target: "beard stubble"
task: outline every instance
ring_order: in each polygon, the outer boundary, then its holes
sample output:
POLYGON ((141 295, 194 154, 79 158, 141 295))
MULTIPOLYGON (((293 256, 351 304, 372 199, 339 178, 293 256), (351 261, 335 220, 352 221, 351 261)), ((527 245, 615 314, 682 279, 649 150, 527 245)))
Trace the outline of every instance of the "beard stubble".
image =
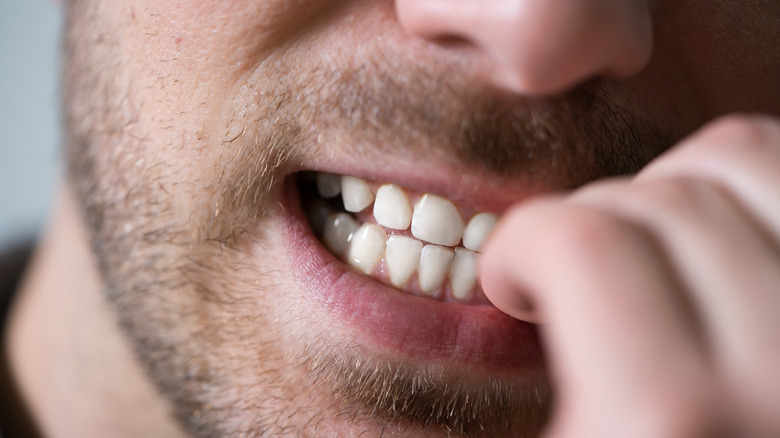
POLYGON ((632 174, 670 145, 629 103, 631 90, 612 82, 593 82, 559 97, 535 100, 517 98, 451 74, 464 66, 443 61, 421 64, 377 41, 360 53, 383 53, 370 59, 356 57, 339 66, 313 55, 305 65, 287 62, 281 52, 279 62, 266 62, 248 77, 237 94, 235 106, 246 105, 247 96, 264 96, 250 107, 236 108, 226 130, 240 135, 204 140, 199 146, 178 143, 189 136, 158 138, 141 121, 145 105, 120 33, 106 30, 101 5, 76 1, 68 8, 64 64, 64 101, 69 179, 79 198, 109 302, 151 379, 174 406, 177 420, 196 436, 262 436, 280 433, 316 435, 321 417, 335 413, 355 426, 385 424, 388 431, 416 431, 479 435, 535 436, 549 414, 552 391, 542 378, 517 383, 499 377, 469 378, 436 366, 412 366, 402 361, 368 355, 354 345, 335 345, 316 335, 285 348, 286 326, 295 325, 295 315, 283 322, 275 321, 258 296, 281 298, 307 292, 278 286, 278 274, 289 267, 259 264, 255 251, 270 251, 264 225, 277 205, 284 176, 306 157, 329 153, 314 140, 321 132, 336 129, 369 145, 354 151, 370 159, 386 159, 402 149, 468 164, 463 166, 503 178, 520 179, 542 191, 569 189, 601 177, 632 174), (186 169, 194 150, 209 150, 211 172, 193 172, 186 169), (180 149, 182 160, 166 161, 153 151, 160 148, 180 149))

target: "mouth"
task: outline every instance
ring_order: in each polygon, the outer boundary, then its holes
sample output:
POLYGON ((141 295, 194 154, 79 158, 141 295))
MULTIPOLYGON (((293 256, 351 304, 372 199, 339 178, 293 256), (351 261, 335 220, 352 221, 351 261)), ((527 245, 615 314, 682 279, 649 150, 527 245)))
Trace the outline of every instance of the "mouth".
POLYGON ((497 220, 497 212, 483 211, 456 203, 444 197, 394 184, 323 172, 298 172, 286 180, 284 198, 288 221, 284 229, 299 280, 308 288, 314 303, 335 326, 365 348, 377 354, 428 364, 445 362, 451 367, 509 374, 543 373, 544 361, 536 326, 506 316, 487 301, 478 282, 476 264, 480 247, 497 220))
POLYGON ((495 224, 498 216, 494 213, 465 211, 448 199, 428 193, 416 193, 396 184, 373 182, 350 176, 319 172, 300 174, 298 181, 299 191, 308 222, 315 234, 333 256, 342 262, 382 283, 409 294, 447 302, 457 302, 475 305, 489 304, 477 283, 477 258, 480 248, 495 224))

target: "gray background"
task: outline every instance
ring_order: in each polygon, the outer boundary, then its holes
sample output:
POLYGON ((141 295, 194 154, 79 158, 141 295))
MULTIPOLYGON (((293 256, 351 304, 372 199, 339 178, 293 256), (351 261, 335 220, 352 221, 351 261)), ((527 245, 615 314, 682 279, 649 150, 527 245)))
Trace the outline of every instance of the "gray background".
POLYGON ((58 102, 58 52, 61 23, 61 7, 53 0, 0 0, 0 248, 37 234, 45 222, 57 181, 61 175, 58 102))

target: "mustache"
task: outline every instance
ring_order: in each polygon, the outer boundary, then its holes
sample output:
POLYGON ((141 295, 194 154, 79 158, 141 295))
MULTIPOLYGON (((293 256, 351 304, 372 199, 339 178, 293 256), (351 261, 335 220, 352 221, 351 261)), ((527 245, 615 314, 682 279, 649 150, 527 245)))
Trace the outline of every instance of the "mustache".
MULTIPOLYGON (((634 174, 672 144, 631 103, 632 90, 628 85, 606 80, 592 81, 561 95, 543 98, 526 98, 487 86, 468 73, 467 68, 449 61, 420 63, 410 60, 408 55, 399 52, 378 58, 355 57, 338 64, 323 62, 283 68, 268 67, 247 91, 261 90, 262 101, 257 102, 258 115, 245 125, 229 126, 227 131, 246 133, 223 143, 224 168, 220 173, 221 205, 241 215, 248 223, 262 217, 272 203, 282 175, 289 173, 304 157, 337 152, 355 154, 381 162, 392 162, 392 157, 404 154, 429 159, 457 161, 463 168, 506 179, 520 180, 528 187, 541 191, 567 190, 600 178, 634 174), (325 131, 336 131, 338 137, 345 133, 354 140, 345 144, 316 145, 318 136, 325 131)), ((209 222, 222 234, 230 232, 230 221, 209 222)), ((247 96, 239 94, 238 102, 247 102, 247 96)), ((378 48, 363 53, 382 53, 378 48)), ((285 65, 269 61, 267 65, 285 65)))
MULTIPOLYGON (((510 178, 521 178, 562 186, 573 185, 604 175, 630 173, 651 159, 664 143, 622 98, 630 91, 610 83, 590 84, 561 97, 535 100, 517 97, 480 85, 464 66, 439 60, 416 61, 401 51, 376 46, 336 64, 330 59, 298 66, 270 59, 229 105, 239 114, 227 123, 228 136, 208 146, 217 172, 200 172, 191 183, 202 200, 186 218, 176 207, 181 196, 194 196, 176 184, 177 175, 155 172, 166 167, 166 162, 151 162, 154 156, 145 151, 162 146, 133 138, 127 126, 133 126, 142 105, 131 100, 137 95, 120 87, 117 55, 111 47, 91 47, 89 38, 77 44, 70 35, 66 79, 69 176, 78 190, 110 301, 122 310, 122 323, 157 378, 159 387, 178 403, 183 421, 193 421, 191 414, 200 403, 196 393, 204 382, 216 387, 230 368, 211 369, 197 358, 204 344, 175 337, 180 320, 204 310, 206 304, 231 307, 234 315, 246 314, 253 299, 244 299, 231 277, 240 279, 246 256, 244 243, 249 239, 262 242, 258 222, 278 199, 282 178, 307 156, 322 153, 315 144, 318 133, 329 130, 349 133, 356 141, 348 146, 367 157, 385 159, 399 150, 462 162, 464 169, 473 168, 510 178), (173 290, 195 302, 183 304, 166 298, 173 290), (131 158, 147 158, 145 169, 139 170, 131 158), (183 385, 181 376, 196 376, 183 385), (180 357, 191 357, 192 363, 183 363, 180 357), (252 101, 256 108, 241 109, 252 101)), ((458 397, 444 397, 447 383, 438 378, 423 387, 427 400, 408 400, 408 394, 421 389, 409 372, 403 380, 394 380, 395 373, 371 374, 371 366, 364 363, 328 363, 340 395, 389 416, 407 401, 401 416, 424 424, 441 423, 456 431, 505 422, 505 417, 474 417, 491 411, 472 400, 490 400, 489 406, 514 404, 518 400, 500 388, 488 393, 459 388, 458 397), (430 417, 425 412, 448 414, 430 417), (374 397, 375 389, 387 397, 374 397)), ((82 39, 90 26, 67 26, 82 39)), ((257 277, 249 276, 246 289, 253 290, 257 277)), ((201 401, 206 413, 211 391, 201 401)))
MULTIPOLYGON (((567 190, 600 178, 634 174, 672 144, 631 104, 632 90, 627 85, 606 80, 592 81, 559 96, 531 99, 487 86, 464 67, 451 60, 414 61, 406 54, 377 47, 338 63, 320 61, 291 66, 271 59, 246 92, 263 97, 256 104, 251 120, 233 120, 225 131, 246 133, 222 142, 223 166, 217 187, 221 189, 221 205, 241 215, 247 224, 264 215, 278 193, 280 175, 289 174, 302 159, 320 154, 352 154, 389 164, 402 153, 413 158, 454 161, 465 170, 518 181, 539 192, 567 190), (334 133, 331 137, 352 139, 342 144, 318 144, 322 132, 334 133)), ((223 215, 226 221, 209 222, 220 236, 230 232, 231 217, 223 215)), ((235 107, 250 100, 249 95, 238 93, 235 107)))
POLYGON ((328 123, 341 127, 372 146, 361 152, 380 159, 404 149, 412 153, 436 155, 443 159, 457 159, 463 166, 504 178, 525 178, 529 184, 543 180, 559 189, 580 185, 597 178, 633 174, 670 146, 670 142, 630 103, 631 88, 625 84, 604 80, 594 80, 558 96, 535 98, 519 96, 486 85, 458 65, 407 63, 402 53, 392 58, 403 60, 388 64, 357 61, 340 69, 323 72, 327 92, 317 104, 329 111, 328 123))

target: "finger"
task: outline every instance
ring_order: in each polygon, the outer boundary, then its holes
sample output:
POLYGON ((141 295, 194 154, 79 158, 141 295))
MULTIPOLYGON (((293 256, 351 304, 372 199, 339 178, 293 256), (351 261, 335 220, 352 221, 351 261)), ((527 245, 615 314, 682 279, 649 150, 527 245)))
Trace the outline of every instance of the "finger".
POLYGON ((513 294, 518 302, 532 305, 534 318, 543 321, 542 332, 561 402, 554 423, 557 436, 682 436, 700 417, 693 409, 706 405, 706 375, 697 341, 681 316, 682 309, 673 297, 678 293, 678 284, 652 240, 637 227, 588 208, 552 201, 537 201, 506 214, 485 247, 479 268, 485 293, 501 309, 513 294))
MULTIPOLYGON (((780 241, 780 140, 780 123, 777 119, 755 116, 730 116, 716 121, 652 164, 638 176, 638 180, 647 180, 684 175, 706 179, 728 191, 733 198, 766 234, 773 237, 774 242, 780 241)), ((723 357, 725 372, 733 378, 731 385, 733 392, 744 399, 740 406, 747 417, 764 418, 763 422, 776 436, 780 427, 780 419, 774 407, 780 405, 780 378, 765 378, 776 375, 780 365, 780 334, 776 327, 778 306, 776 302, 780 293, 780 287, 776 281, 769 279, 762 281, 772 286, 759 289, 744 284, 736 296, 742 296, 745 302, 754 303, 753 310, 744 309, 743 315, 754 320, 752 334, 732 332, 729 353, 723 357), (764 399, 755 396, 762 394, 764 399), (753 392, 754 396, 746 395, 753 392)), ((780 266, 774 265, 771 272, 780 272, 780 266)))
POLYGON ((766 117, 729 116, 712 123, 651 164, 637 176, 636 181, 650 181, 672 177, 689 177, 708 180, 720 185, 734 196, 776 240, 780 240, 780 170, 780 122, 766 117))
POLYGON ((767 345, 766 334, 780 331, 780 319, 774 317, 780 307, 780 268, 780 252, 772 237, 765 234, 736 202, 720 188, 709 183, 686 178, 677 178, 649 182, 623 183, 604 183, 592 186, 574 195, 570 202, 580 205, 586 205, 620 217, 651 233, 666 254, 685 291, 695 300, 694 306, 700 310, 707 326, 721 344, 724 340, 735 348, 753 348, 745 337, 767 345))
POLYGON ((780 320, 777 316, 780 303, 780 255, 777 244, 727 192, 712 183, 688 178, 637 182, 630 184, 609 182, 592 186, 574 195, 570 202, 586 205, 620 217, 648 231, 667 254, 681 285, 692 301, 693 315, 700 319, 700 325, 730 397, 740 400, 739 409, 750 411, 750 417, 764 416, 763 422, 776 418, 776 406, 780 406, 780 384, 776 376, 780 363, 780 320))

